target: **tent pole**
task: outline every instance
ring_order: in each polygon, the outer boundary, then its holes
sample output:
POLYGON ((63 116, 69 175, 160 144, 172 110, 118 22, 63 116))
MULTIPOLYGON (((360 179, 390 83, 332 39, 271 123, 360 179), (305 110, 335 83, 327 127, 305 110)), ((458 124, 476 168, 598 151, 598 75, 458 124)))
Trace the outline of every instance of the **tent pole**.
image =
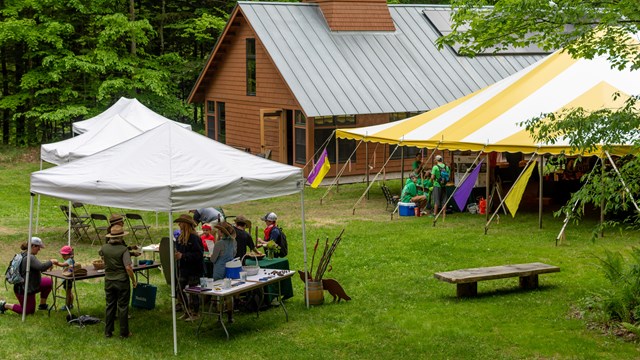
POLYGON ((67 231, 68 237, 68 243, 67 245, 71 246, 71 222, 72 204, 70 200, 69 199, 68 206, 68 233, 67 231))
MULTIPOLYGON (((335 161, 336 169, 338 169, 339 163, 338 161, 339 157, 339 150, 338 139, 336 136, 335 147, 335 161)), ((336 193, 339 193, 339 179, 336 175, 336 193)), ((345 165, 346 167, 346 162, 345 165)))
MULTIPOLYGON (((39 218, 40 200, 40 194, 38 194, 37 197, 36 219, 35 226, 35 233, 37 234, 39 231, 39 218)), ((43 162, 41 158, 40 160, 40 170, 42 170, 43 164, 43 162)))
POLYGON ((305 281, 305 301, 307 309, 311 308, 309 302, 308 285, 308 276, 305 275, 308 274, 307 259, 307 249, 306 232, 305 219, 304 196, 304 180, 303 185, 300 193, 301 203, 301 210, 302 222, 301 224, 302 228, 303 250, 304 261, 305 281))
POLYGON ((538 158, 539 185, 539 229, 542 229, 542 224, 543 192, 543 173, 542 175, 543 165, 544 155, 543 155, 538 158))
POLYGON ((342 167, 339 172, 336 173, 336 176, 323 195, 320 200, 321 205, 322 204, 322 200, 326 197, 332 188, 334 186, 341 176, 346 169, 347 166, 359 147, 363 140, 361 140, 351 154, 349 158, 342 167))
POLYGON ((370 189, 373 184, 376 180, 379 175, 384 171, 388 162, 390 161, 391 157, 395 152, 398 148, 398 146, 396 146, 394 150, 387 159, 383 165, 381 169, 374 177, 371 183, 366 189, 365 191, 352 207, 352 214, 355 214, 355 209, 357 205, 361 202, 365 195, 370 189))
MULTIPOLYGON (((512 186, 502 200, 485 225, 485 229, 484 231, 485 235, 487 235, 489 226, 493 219, 497 214, 500 208, 504 203, 510 194, 514 187, 515 186, 512 186)), ((530 164, 538 155, 537 153, 533 153, 531 158, 529 160, 525 166, 523 170, 519 175, 514 183, 515 184, 516 184, 530 164)))
POLYGON ((29 222, 28 236, 27 247, 27 258, 25 279, 24 286, 23 302, 22 315, 22 322, 25 322, 26 318, 27 301, 29 281, 31 260, 30 258, 31 252, 32 225, 33 215, 34 193, 30 193, 30 199, 29 222))
MULTIPOLYGON (((446 200, 439 211, 434 218, 433 222, 433 226, 435 227, 437 220, 444 210, 446 214, 446 209, 448 204, 455 194, 456 194, 458 187, 455 187, 453 192, 452 193, 446 200)), ((459 183, 460 184, 462 184, 466 179, 471 171, 471 169, 476 163, 482 154, 482 150, 481 150, 473 161, 472 166, 468 167, 465 173, 459 183)), ((445 189, 442 189, 446 192, 446 186, 445 184, 445 189)))
MULTIPOLYGON (((369 161, 368 146, 368 142, 365 142, 365 162, 366 180, 367 188, 368 188, 370 183, 369 174, 369 161)), ((370 199, 369 193, 367 190, 367 199, 370 199)))
MULTIPOLYGON (((601 181, 602 199, 601 197, 600 212, 600 229, 601 229, 600 233, 600 237, 603 238, 604 236, 604 227, 603 229, 604 217, 605 204, 604 193, 604 188, 601 181)), ((605 175, 605 170, 604 163, 603 159, 599 157, 600 160, 602 160, 601 169, 601 173, 603 179, 605 175)))
POLYGON ((609 160, 612 165, 613 168, 617 174, 620 178, 620 180, 625 190, 629 196, 637 212, 640 213, 640 209, 634 198, 632 193, 627 186, 615 163, 611 157, 608 151, 604 151, 609 160))
MULTIPOLYGON (((569 221, 570 217, 570 216, 575 210, 575 209, 579 202, 579 200, 576 200, 571 210, 571 212, 567 212, 565 218, 563 225, 557 237, 556 238, 556 246, 558 246, 559 241, 564 237, 564 233, 569 221)), ((594 170, 599 160, 602 162, 602 171, 604 168, 604 161, 602 158, 598 157, 598 159, 594 165, 594 170)), ((583 186, 585 186, 589 183, 591 175, 592 175, 593 169, 589 174, 585 183, 583 186)))
POLYGON ((405 148, 406 147, 402 146, 401 151, 401 186, 404 186, 404 170, 405 166, 404 165, 405 158, 404 156, 405 152, 405 148))
POLYGON ((170 209, 169 214, 169 254, 170 262, 171 284, 172 311, 173 335, 173 339, 174 355, 177 355, 178 348, 177 343, 177 328, 176 305, 176 295, 175 297, 176 289, 175 279, 176 277, 175 254, 175 244, 173 240, 172 217, 172 212, 170 209))
POLYGON ((486 152, 485 157, 486 170, 485 175, 485 205, 486 203, 485 212, 485 221, 489 220, 488 219, 488 215, 490 211, 489 208, 489 204, 491 204, 490 200, 489 199, 490 194, 489 190, 490 186, 490 173, 491 169, 489 155, 491 154, 486 152))

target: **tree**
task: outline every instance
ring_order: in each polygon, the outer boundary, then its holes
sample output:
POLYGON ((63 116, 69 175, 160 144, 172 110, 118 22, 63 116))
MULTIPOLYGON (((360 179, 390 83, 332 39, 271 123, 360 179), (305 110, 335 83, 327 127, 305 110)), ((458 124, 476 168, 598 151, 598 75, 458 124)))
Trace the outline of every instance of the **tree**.
MULTIPOLYGON (((640 67, 640 45, 637 35, 640 31, 640 2, 636 0, 601 1, 597 0, 498 0, 492 3, 480 0, 451 0, 454 10, 452 32, 439 39, 439 46, 458 44, 461 53, 472 56, 485 51, 503 50, 510 46, 519 47, 535 45, 545 50, 563 49, 573 57, 591 59, 597 56, 606 56, 612 67, 621 69, 628 67, 637 71, 640 67)), ((593 170, 583 186, 556 215, 569 213, 577 202, 575 215, 582 216, 586 203, 598 206, 605 205, 605 212, 612 215, 603 226, 615 226, 624 222, 640 227, 640 217, 627 190, 637 199, 640 192, 640 162, 637 157, 640 140, 640 111, 637 94, 633 94, 620 109, 602 109, 590 112, 581 108, 569 109, 560 113, 544 114, 523 123, 536 140, 552 143, 562 136, 568 139, 574 151, 579 153, 594 150, 600 143, 605 151, 617 144, 630 143, 635 145, 630 156, 616 159, 616 164, 627 186, 625 190, 620 178, 610 164, 593 170)))

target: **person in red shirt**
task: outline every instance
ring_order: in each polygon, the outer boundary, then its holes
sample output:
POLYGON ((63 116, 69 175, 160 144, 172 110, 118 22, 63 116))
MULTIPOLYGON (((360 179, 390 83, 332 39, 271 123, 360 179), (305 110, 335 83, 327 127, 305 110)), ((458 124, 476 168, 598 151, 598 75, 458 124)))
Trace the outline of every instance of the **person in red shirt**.
POLYGON ((212 233, 212 227, 208 224, 203 224, 201 228, 203 232, 201 236, 201 239, 203 247, 205 252, 209 251, 207 244, 206 245, 206 240, 210 240, 214 242, 216 241, 215 237, 212 233))

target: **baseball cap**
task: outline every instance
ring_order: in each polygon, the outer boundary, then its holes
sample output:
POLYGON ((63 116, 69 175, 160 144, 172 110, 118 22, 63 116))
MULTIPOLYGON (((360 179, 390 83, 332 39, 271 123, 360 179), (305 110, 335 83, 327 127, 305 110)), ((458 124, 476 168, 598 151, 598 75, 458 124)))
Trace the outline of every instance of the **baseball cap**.
POLYGON ((435 158, 436 161, 442 161, 442 159, 443 159, 441 155, 436 155, 435 158))
POLYGON ((271 212, 270 212, 261 218, 264 221, 276 221, 277 219, 277 215, 275 213, 271 212))
POLYGON ((39 246, 41 248, 45 248, 45 247, 42 240, 38 237, 32 237, 31 240, 31 245, 34 246, 39 246))

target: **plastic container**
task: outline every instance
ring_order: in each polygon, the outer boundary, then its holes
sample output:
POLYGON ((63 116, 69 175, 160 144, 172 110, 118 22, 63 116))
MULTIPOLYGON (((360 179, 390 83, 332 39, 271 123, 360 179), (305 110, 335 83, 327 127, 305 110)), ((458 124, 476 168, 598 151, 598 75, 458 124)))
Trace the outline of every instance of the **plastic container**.
POLYGON ((410 202, 408 203, 400 202, 398 203, 399 209, 399 216, 415 216, 415 203, 410 202))
POLYGON ((235 279, 240 279, 240 273, 242 270, 242 263, 240 259, 237 258, 231 261, 230 261, 225 264, 225 276, 226 278, 235 279))

